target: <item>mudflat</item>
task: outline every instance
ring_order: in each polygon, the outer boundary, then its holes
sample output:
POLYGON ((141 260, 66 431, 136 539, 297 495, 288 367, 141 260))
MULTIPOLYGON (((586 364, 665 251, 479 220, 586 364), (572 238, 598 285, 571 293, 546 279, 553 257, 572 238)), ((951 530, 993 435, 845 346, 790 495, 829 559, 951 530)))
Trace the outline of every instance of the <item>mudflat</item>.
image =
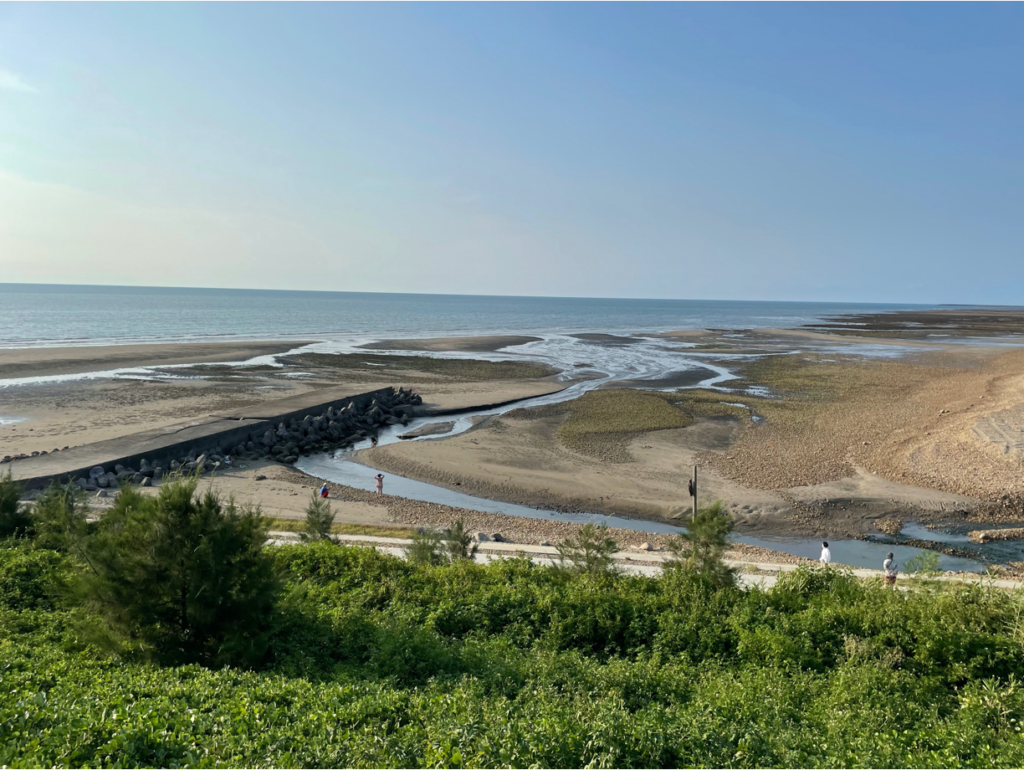
POLYGON ((81 445, 149 430, 181 427, 217 414, 229 413, 288 397, 344 388, 359 393, 394 385, 412 388, 423 395, 427 409, 457 409, 505 402, 557 391, 566 386, 550 376, 551 368, 516 362, 446 361, 419 356, 378 357, 356 354, 296 354, 278 357, 281 366, 235 364, 220 366, 216 364, 290 352, 304 343, 271 342, 65 348, 0 351, 0 361, 22 368, 17 377, 102 372, 120 368, 149 367, 131 378, 105 376, 28 385, 15 385, 0 389, 0 418, 20 420, 12 424, 0 423, 0 458, 81 445))
POLYGON ((300 341, 276 341, 272 342, 229 342, 58 347, 0 349, 0 379, 74 374, 127 368, 198 363, 231 362, 243 361, 260 356, 284 353, 310 343, 300 341))
POLYGON ((383 340, 362 345, 361 348, 375 350, 402 351, 470 352, 493 352, 503 348, 521 345, 541 339, 534 336, 512 335, 492 335, 486 336, 452 337, 416 339, 383 340))
MULTIPOLYGON (((698 465, 702 500, 723 499, 742 530, 782 534, 861 535, 891 527, 891 521, 953 519, 986 510, 1005 496, 1024 498, 1024 456, 1016 436, 1024 434, 1024 349, 963 345, 910 353, 893 360, 835 354, 767 355, 741 368, 743 379, 727 384, 732 392, 680 391, 661 395, 691 423, 671 428, 671 422, 606 420, 598 411, 590 422, 581 423, 571 404, 516 411, 486 420, 464 435, 376 448, 361 453, 368 465, 483 497, 558 510, 603 512, 672 520, 689 510, 686 482, 693 467, 698 465)), ((642 391, 624 391, 632 399, 651 398, 642 391)), ((615 414, 629 413, 633 407, 621 406, 615 414)))

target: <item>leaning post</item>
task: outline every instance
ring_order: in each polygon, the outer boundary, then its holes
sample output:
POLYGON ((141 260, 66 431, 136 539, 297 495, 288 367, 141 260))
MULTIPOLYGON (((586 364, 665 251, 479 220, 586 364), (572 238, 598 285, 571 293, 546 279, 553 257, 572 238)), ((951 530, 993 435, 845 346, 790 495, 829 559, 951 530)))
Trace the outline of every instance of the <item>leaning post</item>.
POLYGON ((697 511, 697 467, 694 465, 692 478, 688 484, 688 490, 690 495, 693 499, 692 519, 695 519, 697 511))

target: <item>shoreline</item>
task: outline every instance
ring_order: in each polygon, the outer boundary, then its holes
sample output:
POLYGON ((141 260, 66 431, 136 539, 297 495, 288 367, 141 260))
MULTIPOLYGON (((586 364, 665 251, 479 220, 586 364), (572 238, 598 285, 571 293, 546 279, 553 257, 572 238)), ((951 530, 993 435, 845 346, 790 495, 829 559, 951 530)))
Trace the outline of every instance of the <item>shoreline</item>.
MULTIPOLYGON (((1017 457, 1015 433, 1024 414, 1012 411, 1024 403, 1024 351, 976 344, 846 335, 807 329, 749 329, 727 334, 713 330, 683 330, 627 337, 603 332, 556 335, 576 340, 567 360, 519 354, 514 348, 544 338, 521 335, 385 340, 342 353, 299 354, 282 359, 282 368, 243 364, 255 358, 291 352, 309 341, 183 343, 0 350, 0 376, 6 366, 28 371, 67 372, 106 363, 128 366, 172 366, 186 380, 81 380, 5 390, 4 416, 30 419, 0 426, 0 456, 94 441, 154 427, 164 427, 329 387, 367 390, 404 384, 431 395, 431 406, 440 412, 466 404, 494 404, 562 389, 571 371, 585 378, 591 369, 658 352, 650 344, 678 340, 692 346, 672 349, 699 362, 720 362, 735 374, 694 407, 692 424, 631 433, 625 425, 589 449, 566 451, 557 437, 565 412, 534 419, 504 414, 484 419, 467 432, 413 440, 369 450, 365 460, 380 469, 487 499, 560 510, 601 513, 670 522, 675 510, 687 505, 679 468, 700 467, 703 500, 722 498, 729 503, 740 534, 863 538, 903 521, 1015 521, 981 510, 994 501, 989 489, 1018 494, 1000 454, 1017 457), (534 361, 565 366, 561 376, 521 378, 515 367, 534 361), (865 344, 894 351, 877 359, 856 353, 865 344), (504 350, 489 363, 465 355, 504 350), (457 353, 459 357, 416 356, 416 352, 457 353), (406 352, 404 356, 373 355, 372 350, 406 352), (807 398, 804 391, 832 394, 807 398)), ((612 377, 607 391, 696 385, 693 372, 653 374, 665 361, 653 359, 641 378, 612 377)))

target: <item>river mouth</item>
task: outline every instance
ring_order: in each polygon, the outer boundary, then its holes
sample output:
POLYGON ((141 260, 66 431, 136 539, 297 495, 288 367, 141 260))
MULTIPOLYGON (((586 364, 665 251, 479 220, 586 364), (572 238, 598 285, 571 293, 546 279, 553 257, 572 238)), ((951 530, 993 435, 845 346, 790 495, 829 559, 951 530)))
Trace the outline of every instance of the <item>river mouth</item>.
MULTIPOLYGON (((582 524, 593 523, 611 528, 670 535, 682 532, 683 528, 666 522, 623 517, 601 513, 564 512, 551 509, 540 509, 475 496, 388 472, 385 482, 387 493, 409 499, 487 513, 582 524)), ((399 425, 380 430, 376 445, 383 446, 403 441, 397 437, 442 422, 455 423, 443 439, 468 431, 480 418, 502 414, 513 409, 546 405, 568 401, 617 379, 614 374, 606 374, 595 379, 572 382, 561 391, 504 405, 456 414, 439 414, 413 419, 405 426, 399 425)), ((302 457, 294 465, 307 474, 351 487, 372 491, 379 469, 363 463, 359 451, 371 447, 368 438, 350 449, 302 457)), ((829 540, 834 563, 852 567, 879 569, 890 551, 901 565, 928 550, 919 547, 866 540, 829 540)), ((821 552, 821 539, 805 537, 763 537, 735 534, 731 539, 735 543, 755 546, 815 560, 821 552)), ((981 561, 939 553, 939 567, 945 571, 983 572, 987 566, 981 561)), ((696 387, 713 387, 734 375, 716 367, 696 387)), ((405 441, 431 440, 426 436, 405 441)))

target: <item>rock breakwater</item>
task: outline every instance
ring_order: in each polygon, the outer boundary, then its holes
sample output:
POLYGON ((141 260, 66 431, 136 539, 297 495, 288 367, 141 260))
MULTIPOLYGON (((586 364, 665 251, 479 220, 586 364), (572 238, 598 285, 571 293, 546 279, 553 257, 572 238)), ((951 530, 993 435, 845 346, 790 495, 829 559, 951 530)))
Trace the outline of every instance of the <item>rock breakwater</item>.
POLYGON ((271 460, 291 465, 301 456, 348 447, 362 440, 376 436, 381 428, 393 425, 407 425, 422 404, 422 398, 411 390, 391 388, 377 393, 367 403, 355 399, 340 407, 331 406, 321 413, 296 417, 276 423, 261 422, 246 435, 234 434, 229 445, 222 439, 212 435, 207 446, 194 447, 178 456, 139 460, 136 467, 116 462, 92 467, 88 472, 73 479, 73 483, 86 491, 93 492, 108 488, 115 489, 125 483, 148 486, 168 473, 208 473, 241 460, 271 460))

